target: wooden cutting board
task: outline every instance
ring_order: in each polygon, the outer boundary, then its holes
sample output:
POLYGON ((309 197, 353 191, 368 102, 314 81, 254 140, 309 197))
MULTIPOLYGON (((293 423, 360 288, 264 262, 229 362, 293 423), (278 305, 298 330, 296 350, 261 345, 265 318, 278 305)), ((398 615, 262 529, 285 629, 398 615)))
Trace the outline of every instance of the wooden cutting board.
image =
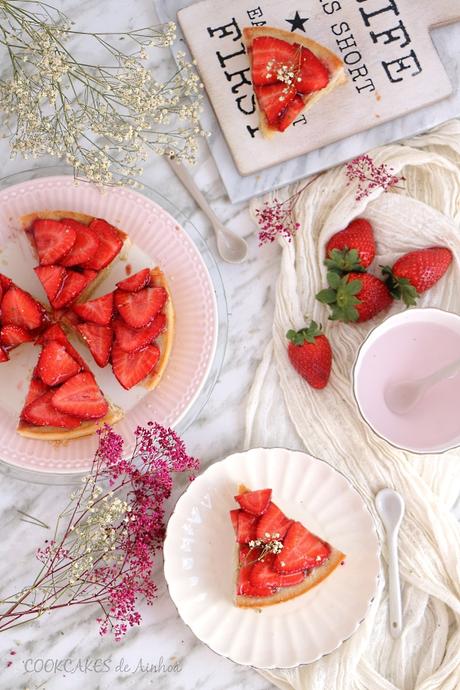
POLYGON ((194 58, 240 175, 248 175, 307 153, 447 97, 453 90, 430 36, 430 28, 460 20, 460 0, 204 0, 179 11, 178 20, 194 58), (269 140, 263 138, 258 129, 258 118, 250 75, 249 63, 242 36, 244 26, 273 26, 314 39, 336 53, 345 64, 347 83, 322 99, 283 133, 269 140))

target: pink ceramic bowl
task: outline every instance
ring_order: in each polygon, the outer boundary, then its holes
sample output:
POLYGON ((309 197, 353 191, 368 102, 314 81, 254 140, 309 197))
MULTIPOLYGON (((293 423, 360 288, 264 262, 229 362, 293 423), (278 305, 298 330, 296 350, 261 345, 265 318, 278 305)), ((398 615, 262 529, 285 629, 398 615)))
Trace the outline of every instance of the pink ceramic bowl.
POLYGON ((388 318, 370 333, 358 352, 353 371, 353 386, 355 398, 362 416, 376 434, 398 448, 416 453, 440 453, 460 445, 460 375, 441 381, 425 392, 417 404, 404 414, 396 414, 388 408, 384 396, 388 386, 403 381, 419 379, 432 373, 460 357, 460 315, 434 308, 412 308, 388 318))

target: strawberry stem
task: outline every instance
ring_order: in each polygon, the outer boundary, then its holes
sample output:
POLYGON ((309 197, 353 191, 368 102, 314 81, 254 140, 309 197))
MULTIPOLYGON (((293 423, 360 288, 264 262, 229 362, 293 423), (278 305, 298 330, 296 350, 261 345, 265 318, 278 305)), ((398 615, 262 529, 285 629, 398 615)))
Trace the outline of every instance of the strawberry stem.
POLYGON ((291 329, 287 332, 286 337, 294 344, 300 346, 307 342, 311 344, 315 342, 316 337, 322 334, 321 326, 312 320, 309 326, 303 328, 297 331, 291 329))

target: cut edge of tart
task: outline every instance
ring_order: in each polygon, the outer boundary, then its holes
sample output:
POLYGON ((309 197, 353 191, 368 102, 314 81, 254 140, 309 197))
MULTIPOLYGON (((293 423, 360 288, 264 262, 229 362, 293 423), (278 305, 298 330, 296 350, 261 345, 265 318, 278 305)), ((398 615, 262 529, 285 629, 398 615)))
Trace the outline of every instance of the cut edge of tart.
POLYGON ((324 46, 309 38, 274 27, 268 26, 261 27, 244 27, 243 34, 251 66, 251 76, 253 71, 253 63, 252 46, 255 39, 261 37, 273 38, 294 45, 298 45, 310 51, 327 69, 329 73, 329 81, 325 87, 318 90, 305 93, 297 93, 294 98, 303 100, 303 107, 297 107, 295 117, 289 121, 285 128, 281 129, 269 123, 266 115, 260 106, 255 85, 254 89, 259 115, 259 127, 262 134, 265 138, 272 138, 276 133, 280 133, 291 124, 293 120, 309 109, 319 100, 331 92, 338 86, 347 81, 343 63, 337 55, 324 46))
MULTIPOLYGON (((256 563, 260 563, 259 569, 264 567, 263 561, 256 561, 251 558, 248 566, 241 565, 241 552, 247 552, 249 546, 245 543, 236 542, 236 575, 235 606, 242 608, 258 608, 284 602, 299 596, 311 589, 327 578, 346 558, 345 554, 310 532, 310 535, 330 550, 327 558, 317 566, 284 574, 285 582, 289 582, 289 575, 294 581, 302 577, 301 581, 290 584, 285 584, 273 587, 271 592, 262 594, 264 587, 259 590, 260 594, 253 593, 249 594, 239 593, 240 583, 240 574, 243 568, 256 563)), ((256 523, 263 515, 271 504, 279 511, 278 507, 271 500, 271 490, 267 490, 253 491, 241 484, 238 488, 237 500, 245 494, 259 494, 270 491, 270 495, 267 505, 267 509, 258 516, 253 516, 256 523)), ((280 512, 285 521, 286 533, 279 539, 283 544, 291 526, 296 525, 308 532, 301 523, 291 520, 285 516, 280 512)), ((268 554, 268 558, 273 560, 281 558, 282 550, 276 555, 268 554)), ((267 577, 261 572, 262 579, 267 577)), ((244 576, 250 577, 252 570, 249 574, 244 576)), ((240 502, 240 510, 242 506, 240 502)))
MULTIPOLYGON (((53 220, 60 221, 66 218, 72 219, 83 225, 88 226, 93 221, 97 220, 97 217, 79 212, 63 210, 46 210, 46 209, 22 216, 20 220, 23 230, 27 233, 31 246, 38 260, 38 256, 33 236, 33 223, 37 220, 53 220)), ((108 265, 98 271, 94 278, 88 282, 88 284, 76 298, 74 301, 86 301, 107 275, 116 260, 122 258, 122 253, 129 248, 131 241, 127 233, 126 233, 115 226, 111 226, 116 232, 122 244, 120 249, 108 265)), ((72 266, 67 267, 72 270, 72 266)))

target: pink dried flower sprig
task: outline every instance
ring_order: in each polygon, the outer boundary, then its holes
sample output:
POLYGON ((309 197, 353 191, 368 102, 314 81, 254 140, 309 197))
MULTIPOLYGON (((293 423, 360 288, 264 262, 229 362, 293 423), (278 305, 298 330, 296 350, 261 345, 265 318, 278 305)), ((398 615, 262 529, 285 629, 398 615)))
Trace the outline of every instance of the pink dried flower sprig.
MULTIPOLYGON (((296 202, 303 191, 320 176, 316 175, 312 178, 300 189, 285 201, 280 201, 276 198, 271 202, 266 201, 261 209, 256 209, 255 213, 259 228, 259 246, 270 243, 281 237, 291 241, 301 225, 295 220, 294 210, 296 202)), ((364 154, 357 157, 346 164, 345 171, 349 186, 354 181, 358 182, 355 195, 356 202, 369 196, 374 189, 381 188, 385 192, 406 178, 396 175, 392 169, 384 163, 378 166, 368 154, 364 154)))
POLYGON ((394 174, 393 169, 384 163, 377 165, 374 161, 368 154, 364 154, 357 157, 346 164, 345 172, 349 185, 356 180, 358 183, 355 196, 356 201, 360 201, 370 195, 374 189, 381 188, 384 192, 393 187, 406 178, 394 174))
POLYGON ((316 175, 308 180, 306 184, 284 201, 281 201, 276 198, 271 203, 266 201, 261 209, 255 209, 256 218, 260 228, 259 235, 259 246, 273 242, 278 238, 283 237, 290 242, 293 238, 300 227, 300 223, 295 220, 294 212, 296 202, 303 191, 320 176, 316 175))
POLYGON ((294 219, 291 199, 282 202, 275 198, 272 203, 266 201, 261 209, 256 209, 255 214, 260 227, 259 236, 259 246, 273 242, 282 236, 290 242, 300 226, 294 219))
POLYGON ((102 612, 98 620, 101 636, 111 630, 118 641, 131 626, 141 624, 141 615, 137 608, 140 599, 152 605, 157 589, 152 577, 156 554, 162 548, 165 532, 165 502, 172 493, 174 474, 184 473, 193 478, 192 472, 198 469, 199 462, 188 455, 184 444, 174 431, 150 422, 147 428, 137 427, 135 448, 129 457, 124 454, 123 439, 106 425, 99 433, 99 444, 89 475, 83 479, 81 487, 71 495, 69 504, 59 517, 53 538, 37 549, 36 556, 43 565, 32 585, 0 601, 4 608, 0 613, 0 631, 10 629, 58 608, 87 604, 97 604, 102 612), (57 525, 64 525, 60 531, 57 525))

